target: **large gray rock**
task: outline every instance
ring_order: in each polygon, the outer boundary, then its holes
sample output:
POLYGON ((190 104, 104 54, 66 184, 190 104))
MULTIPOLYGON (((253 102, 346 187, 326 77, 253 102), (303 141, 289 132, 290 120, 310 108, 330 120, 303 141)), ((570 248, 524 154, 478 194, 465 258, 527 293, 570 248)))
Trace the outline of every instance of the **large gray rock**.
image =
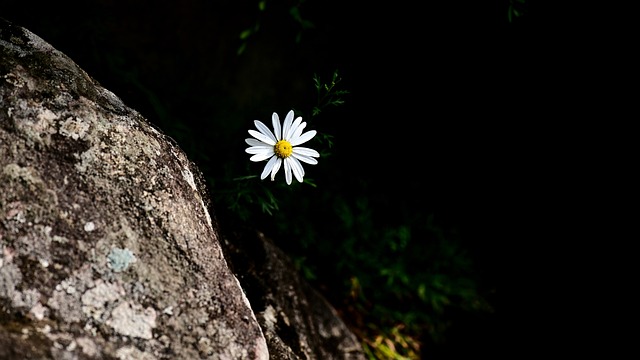
POLYGON ((0 359, 365 359, 360 344, 332 307, 298 275, 291 261, 262 234, 249 231, 221 235, 215 218, 210 213, 209 198, 200 172, 175 143, 88 75, 71 60, 37 36, 0 18, 0 359))
POLYGON ((102 87, 66 56, 29 31, 0 19, 0 359, 36 358, 41 359, 105 358, 132 359, 269 359, 266 341, 238 281, 228 268, 220 247, 215 220, 208 214, 208 200, 199 172, 175 143, 147 123, 140 114, 124 105, 118 97, 102 87))

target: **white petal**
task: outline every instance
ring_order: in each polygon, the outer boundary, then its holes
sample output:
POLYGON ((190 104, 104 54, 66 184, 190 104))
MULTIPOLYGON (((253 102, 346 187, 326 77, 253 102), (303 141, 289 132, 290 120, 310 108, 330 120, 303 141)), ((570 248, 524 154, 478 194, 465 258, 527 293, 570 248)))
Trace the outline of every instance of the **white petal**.
POLYGON ((274 167, 274 166, 279 158, 278 158, 275 156, 268 161, 263 170, 260 177, 262 179, 266 178, 267 175, 271 172, 274 167))
POLYGON ((287 140, 291 138, 294 133, 296 132, 302 121, 302 117, 299 117, 295 119, 295 120, 292 124, 291 128, 290 128, 288 133, 287 133, 285 137, 283 133, 283 138, 287 140))
POLYGON ((270 155, 274 155, 275 154, 273 146, 266 145, 262 144, 264 145, 250 147, 245 149, 245 152, 250 154, 254 154, 267 153, 270 155))
POLYGON ((312 130, 307 132, 296 138, 293 138, 289 140, 289 141, 293 147, 294 146, 304 143, 308 141, 315 136, 317 132, 314 130, 312 130))
POLYGON ((291 138, 295 138, 299 137, 306 126, 308 124, 305 122, 303 122, 293 133, 290 137, 291 138))
POLYGON ((292 181, 291 167, 290 162, 288 157, 284 162, 285 177, 286 181, 287 184, 290 185, 292 181))
POLYGON ((284 136, 289 133, 294 116, 294 114, 293 110, 290 110, 287 114, 285 119, 282 131, 282 135, 284 136))
POLYGON ((303 182, 304 170, 302 166, 298 160, 296 158, 292 157, 288 157, 285 161, 289 161, 292 170, 294 175, 298 181, 302 183, 303 182))
POLYGON ((258 120, 254 120, 254 123, 256 127, 260 132, 274 141, 274 143, 277 142, 276 136, 271 131, 265 124, 258 120))
POLYGON ((272 115, 272 124, 274 129, 274 133, 276 137, 277 140, 283 139, 281 137, 281 124, 279 118, 279 117, 275 111, 272 115))
POLYGON ((253 155, 250 159, 252 161, 257 162, 262 161, 267 159, 271 156, 275 156, 273 154, 265 152, 266 153, 261 153, 253 155))
POLYGON ((294 151, 291 156, 303 162, 314 165, 318 163, 318 162, 315 158, 303 155, 297 154, 294 151))
POLYGON ((271 173, 271 181, 274 181, 276 173, 278 172, 282 164, 282 159, 277 157, 273 157, 277 160, 276 161, 271 173))
POLYGON ((253 138, 246 138, 245 141, 248 145, 253 146, 265 146, 268 145, 263 142, 253 138))
POLYGON ((264 143, 274 146, 276 142, 271 138, 257 131, 253 130, 248 130, 248 131, 252 136, 261 141, 264 143))
POLYGON ((319 157, 320 155, 317 151, 310 148, 302 147, 295 147, 292 149, 294 154, 304 155, 306 156, 319 157))

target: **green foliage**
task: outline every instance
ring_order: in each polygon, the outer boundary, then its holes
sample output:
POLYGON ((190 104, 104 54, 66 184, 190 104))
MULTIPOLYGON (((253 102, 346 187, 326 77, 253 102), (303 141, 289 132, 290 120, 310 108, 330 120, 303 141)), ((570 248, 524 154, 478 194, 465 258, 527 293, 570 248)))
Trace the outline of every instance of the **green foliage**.
POLYGON ((296 35, 295 39, 296 43, 300 43, 302 38, 303 31, 305 30, 314 28, 315 26, 311 21, 307 19, 302 16, 302 4, 304 4, 305 0, 299 0, 298 3, 290 7, 289 13, 296 23, 299 23, 300 29, 296 35))
POLYGON ((373 360, 385 359, 394 360, 415 360, 420 359, 420 345, 417 340, 404 332, 404 326, 400 325, 395 326, 389 329, 381 329, 370 323, 369 328, 373 335, 363 341, 363 349, 368 359, 373 360))
MULTIPOLYGON (((237 50, 237 55, 241 55, 245 52, 248 45, 248 41, 260 30, 262 21, 261 18, 264 17, 267 10, 267 0, 259 0, 257 6, 259 13, 255 21, 255 23, 241 31, 238 38, 242 41, 237 50)), ((293 20, 300 27, 295 37, 295 42, 300 43, 304 31, 315 27, 314 23, 302 16, 302 6, 305 2, 305 0, 297 0, 294 4, 290 5, 288 12, 293 20)))
MULTIPOLYGON (((491 308, 479 290, 471 258, 460 243, 459 234, 453 229, 445 230, 437 224, 435 215, 404 216, 402 222, 388 221, 383 207, 363 195, 325 192, 321 197, 314 197, 308 201, 316 207, 329 210, 318 217, 318 223, 309 215, 314 212, 305 201, 296 201, 296 212, 275 213, 274 222, 279 225, 277 233, 291 234, 290 238, 300 242, 293 245, 280 242, 294 258, 301 271, 310 281, 323 284, 337 294, 343 294, 334 301, 351 310, 349 316, 354 323, 365 324, 360 333, 367 355, 373 359, 419 359, 419 339, 426 334, 436 343, 444 340, 451 324, 450 311, 471 312, 492 312, 491 308)), ((292 207, 291 203, 283 202, 283 210, 292 207)))
MULTIPOLYGON (((259 18, 250 27, 246 28, 239 33, 239 38, 241 42, 236 52, 238 56, 239 55, 243 54, 246 50, 249 39, 254 35, 260 30, 261 22, 259 18)), ((266 9, 266 0, 260 0, 257 7, 260 14, 264 13, 266 9)))
POLYGON ((242 219, 247 221, 251 213, 250 206, 256 204, 262 212, 271 215, 278 210, 278 202, 276 197, 271 189, 260 182, 254 181, 259 179, 257 175, 240 176, 233 179, 237 184, 236 190, 229 193, 233 195, 229 204, 229 209, 236 213, 242 219))
MULTIPOLYGON (((341 219, 339 251, 341 258, 337 265, 338 271, 356 278, 358 293, 355 297, 356 303, 371 319, 377 319, 386 325, 405 324, 407 331, 418 333, 426 329, 436 340, 447 327, 446 309, 459 308, 470 311, 489 311, 490 307, 482 297, 473 278, 474 270, 469 256, 460 244, 455 231, 445 231, 436 224, 433 214, 423 217, 406 218, 406 222, 394 225, 376 220, 375 209, 379 208, 363 197, 350 204, 340 198, 335 200, 336 215, 341 219)), ((352 279, 344 285, 353 286, 352 279)), ((354 296, 354 288, 347 291, 354 296)))
POLYGON ((349 90, 338 90, 337 88, 338 84, 342 81, 337 70, 333 74, 332 80, 328 83, 323 83, 318 75, 314 74, 314 81, 317 93, 317 103, 312 112, 312 116, 317 116, 324 108, 331 106, 338 106, 344 104, 343 96, 349 94, 349 90))
POLYGON ((509 23, 512 23, 514 19, 523 15, 524 14, 524 10, 523 8, 525 4, 525 0, 509 0, 509 4, 507 10, 507 16, 509 23))

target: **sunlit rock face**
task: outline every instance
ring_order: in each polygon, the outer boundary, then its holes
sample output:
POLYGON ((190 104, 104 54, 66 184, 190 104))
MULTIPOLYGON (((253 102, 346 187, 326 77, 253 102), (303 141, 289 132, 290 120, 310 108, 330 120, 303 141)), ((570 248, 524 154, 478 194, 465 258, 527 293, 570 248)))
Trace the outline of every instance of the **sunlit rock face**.
POLYGON ((360 343, 332 307, 298 274, 289 258, 262 234, 251 230, 223 235, 211 210, 203 176, 176 143, 78 67, 72 60, 26 29, 0 19, 0 360, 25 358, 38 359, 365 359, 360 343))
POLYGON ((208 198, 199 171, 176 144, 113 94, 102 87, 69 58, 29 31, 0 19, 0 359, 36 358, 69 359, 107 358, 112 359, 269 359, 269 354, 263 333, 238 281, 229 269, 221 251, 217 226, 208 209, 208 198))

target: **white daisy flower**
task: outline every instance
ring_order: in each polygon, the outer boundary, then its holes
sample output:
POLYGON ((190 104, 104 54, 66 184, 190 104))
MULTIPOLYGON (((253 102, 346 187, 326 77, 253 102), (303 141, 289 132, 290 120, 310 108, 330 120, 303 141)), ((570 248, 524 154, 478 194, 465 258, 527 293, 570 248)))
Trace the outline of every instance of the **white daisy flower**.
POLYGON ((287 114, 282 127, 278 116, 274 111, 272 116, 273 132, 263 123, 258 120, 253 120, 258 131, 248 130, 249 134, 255 138, 245 138, 245 142, 251 147, 246 148, 246 152, 253 155, 249 160, 257 162, 269 159, 262 172, 261 179, 265 179, 270 172, 272 182, 284 162, 285 179, 289 186, 292 181, 292 173, 298 181, 302 183, 305 173, 301 163, 317 164, 315 157, 320 157, 319 153, 312 149, 298 146, 313 138, 318 133, 314 130, 302 133, 307 123, 302 121, 302 117, 297 117, 294 122, 294 113, 292 109, 287 114))

